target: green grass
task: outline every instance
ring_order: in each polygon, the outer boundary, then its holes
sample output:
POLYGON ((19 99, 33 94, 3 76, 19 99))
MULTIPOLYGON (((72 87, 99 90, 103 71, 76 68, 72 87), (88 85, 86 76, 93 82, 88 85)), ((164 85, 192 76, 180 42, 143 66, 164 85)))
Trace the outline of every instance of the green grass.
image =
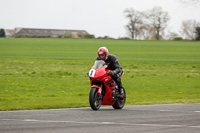
POLYGON ((123 85, 126 89, 127 97, 126 105, 149 104, 186 103, 200 103, 200 42, 188 41, 143 41, 121 40, 75 39, 51 39, 11 38, 0 38, 0 110, 42 109, 49 108, 83 107, 89 107, 89 100, 90 83, 88 77, 84 77, 92 66, 97 56, 97 50, 100 46, 104 46, 108 47, 110 53, 117 55, 118 59, 124 70, 124 75, 122 79, 123 85))

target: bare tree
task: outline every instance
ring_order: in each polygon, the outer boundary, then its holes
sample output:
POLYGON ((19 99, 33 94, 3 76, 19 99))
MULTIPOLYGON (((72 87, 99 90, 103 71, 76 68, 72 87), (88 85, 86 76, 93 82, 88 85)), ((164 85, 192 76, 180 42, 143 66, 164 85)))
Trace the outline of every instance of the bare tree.
POLYGON ((149 22, 150 25, 153 26, 156 32, 156 34, 155 38, 158 40, 160 40, 160 36, 162 32, 164 32, 165 27, 166 29, 167 24, 170 19, 169 14, 168 16, 168 12, 162 11, 162 8, 160 7, 154 7, 154 8, 150 10, 146 13, 146 17, 149 22))
POLYGON ((183 20, 181 27, 180 32, 184 37, 185 39, 189 39, 194 40, 196 36, 196 32, 195 34, 196 30, 196 27, 200 27, 200 23, 195 20, 185 20, 184 22, 183 20))
POLYGON ((156 33, 155 29, 150 25, 148 24, 144 24, 140 27, 139 31, 140 29, 140 34, 144 40, 153 40, 156 38, 154 38, 156 34, 156 33))
POLYGON ((125 16, 129 21, 127 25, 126 26, 127 29, 132 39, 135 39, 139 33, 140 32, 139 29, 142 23, 142 13, 138 11, 136 11, 133 9, 126 9, 124 12, 125 16))

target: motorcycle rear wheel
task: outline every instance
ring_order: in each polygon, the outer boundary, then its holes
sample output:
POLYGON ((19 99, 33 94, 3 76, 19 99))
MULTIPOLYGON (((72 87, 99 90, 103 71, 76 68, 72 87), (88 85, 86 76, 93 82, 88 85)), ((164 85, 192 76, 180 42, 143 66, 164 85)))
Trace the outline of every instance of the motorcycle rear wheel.
POLYGON ((124 93, 125 98, 120 99, 122 98, 119 99, 119 97, 114 104, 111 106, 115 109, 122 109, 124 107, 126 99, 126 93, 124 88, 123 87, 124 93))
POLYGON ((91 88, 89 96, 89 100, 91 108, 94 110, 98 110, 99 109, 101 105, 101 101, 102 101, 100 97, 99 95, 98 97, 98 88, 91 88))

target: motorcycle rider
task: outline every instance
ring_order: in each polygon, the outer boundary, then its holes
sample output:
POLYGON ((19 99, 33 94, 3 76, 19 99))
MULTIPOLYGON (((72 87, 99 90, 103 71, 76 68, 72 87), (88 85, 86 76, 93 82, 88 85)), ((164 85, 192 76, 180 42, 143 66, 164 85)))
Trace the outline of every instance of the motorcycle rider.
POLYGON ((119 94, 120 92, 119 96, 122 97, 124 96, 124 92, 123 89, 124 89, 122 85, 121 78, 119 78, 123 75, 123 71, 121 65, 120 65, 116 56, 112 54, 109 54, 109 52, 107 48, 105 47, 100 47, 98 50, 98 56, 96 60, 104 60, 105 62, 108 66, 106 69, 113 70, 107 73, 107 74, 111 76, 113 80, 114 79, 115 80, 119 88, 119 94))

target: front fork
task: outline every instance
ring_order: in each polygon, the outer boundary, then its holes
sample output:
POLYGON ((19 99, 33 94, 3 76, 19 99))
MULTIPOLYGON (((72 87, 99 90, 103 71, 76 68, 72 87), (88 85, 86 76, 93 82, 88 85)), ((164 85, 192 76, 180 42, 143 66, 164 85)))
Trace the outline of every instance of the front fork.
POLYGON ((92 85, 91 88, 97 88, 98 90, 98 97, 102 92, 102 87, 98 85, 92 85))

